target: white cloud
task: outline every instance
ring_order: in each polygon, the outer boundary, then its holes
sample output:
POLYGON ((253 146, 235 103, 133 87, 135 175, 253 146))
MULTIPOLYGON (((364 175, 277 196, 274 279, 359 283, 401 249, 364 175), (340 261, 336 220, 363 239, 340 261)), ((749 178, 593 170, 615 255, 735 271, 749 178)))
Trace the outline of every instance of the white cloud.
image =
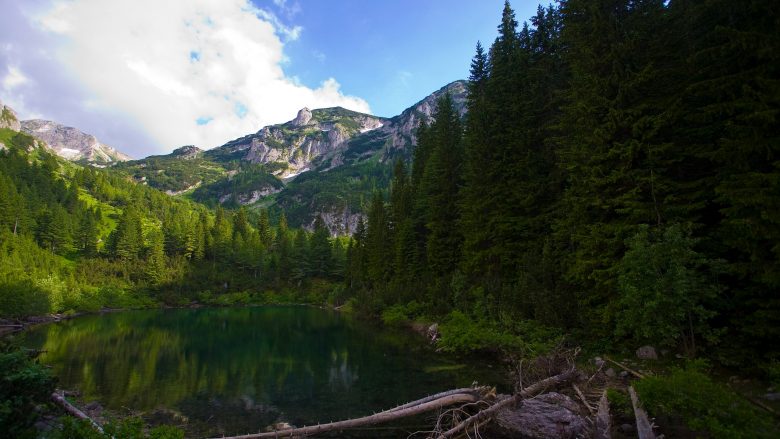
POLYGON ((20 86, 30 82, 30 81, 21 71, 18 67, 14 66, 8 66, 7 70, 7 74, 3 77, 2 82, 2 86, 5 91, 9 91, 20 86))
MULTIPOLYGON (((285 59, 283 51, 284 43, 299 37, 302 28, 284 26, 273 14, 256 8, 247 0, 182 0, 174 1, 144 0, 71 0, 56 3, 36 19, 37 26, 61 38, 63 43, 58 49, 57 57, 93 95, 88 101, 91 108, 113 108, 132 117, 167 151, 178 145, 193 144, 208 148, 257 130, 264 125, 292 120, 299 108, 341 106, 363 112, 371 112, 364 99, 342 94, 338 81, 330 77, 317 88, 310 88, 285 75, 281 67, 285 59)), ((20 84, 16 78, 8 84, 20 84)))

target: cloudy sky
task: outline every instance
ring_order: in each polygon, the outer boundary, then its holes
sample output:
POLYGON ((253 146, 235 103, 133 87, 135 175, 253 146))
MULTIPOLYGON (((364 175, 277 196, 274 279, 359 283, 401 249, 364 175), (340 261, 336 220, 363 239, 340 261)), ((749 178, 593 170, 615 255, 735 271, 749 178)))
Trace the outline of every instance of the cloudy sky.
MULTIPOLYGON (((298 109, 338 106, 382 116, 392 116, 449 82, 466 77, 477 39, 488 45, 494 39, 504 1, 400 0, 389 1, 351 0, 0 0, 0 101, 14 108, 22 119, 45 118, 78 128, 136 158, 166 153, 186 143, 209 149, 268 125, 293 119, 298 109)), ((520 22, 528 18, 536 9, 536 2, 515 0, 513 4, 520 22)))

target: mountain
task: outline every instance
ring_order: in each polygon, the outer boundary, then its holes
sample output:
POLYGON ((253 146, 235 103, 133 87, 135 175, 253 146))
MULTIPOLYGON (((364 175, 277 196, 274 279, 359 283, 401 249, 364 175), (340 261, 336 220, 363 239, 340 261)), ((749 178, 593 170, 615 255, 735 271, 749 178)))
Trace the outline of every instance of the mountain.
POLYGON ((117 164, 114 168, 138 181, 173 195, 184 195, 211 205, 268 207, 277 212, 284 210, 292 226, 311 227, 316 217, 320 214, 334 235, 353 231, 373 190, 386 188, 390 181, 392 162, 398 157, 409 159, 416 143, 416 131, 421 121, 430 122, 438 98, 449 92, 461 117, 466 111, 467 85, 466 81, 457 81, 443 87, 396 116, 389 118, 378 117, 337 107, 311 110, 303 107, 290 122, 263 127, 255 133, 232 140, 219 147, 204 151, 192 146, 184 146, 168 154, 117 164))
POLYGON ((12 108, 5 105, 0 100, 0 128, 6 128, 16 132, 20 131, 21 127, 20 123, 17 116, 15 112, 12 108))
POLYGON ((99 141, 95 136, 82 132, 75 128, 65 126, 55 122, 37 119, 21 121, 21 127, 20 131, 45 141, 57 155, 71 161, 75 161, 98 165, 106 165, 118 162, 130 160, 130 157, 99 141))

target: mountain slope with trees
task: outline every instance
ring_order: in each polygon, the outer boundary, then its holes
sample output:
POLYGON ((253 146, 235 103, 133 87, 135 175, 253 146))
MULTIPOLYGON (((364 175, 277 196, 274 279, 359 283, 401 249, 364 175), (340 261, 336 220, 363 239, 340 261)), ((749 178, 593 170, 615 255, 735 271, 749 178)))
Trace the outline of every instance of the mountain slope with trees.
POLYGON ((567 0, 556 7, 540 8, 530 22, 519 26, 507 2, 495 41, 487 50, 479 45, 472 61, 465 129, 460 126, 448 98, 440 98, 432 125, 421 127, 410 168, 402 159, 396 165, 389 197, 378 191, 348 250, 347 286, 367 310, 407 312, 409 318, 424 313, 449 321, 479 322, 470 335, 496 346, 502 339, 489 334, 523 334, 529 324, 574 334, 615 347, 648 343, 688 355, 706 355, 725 363, 770 367, 780 354, 774 346, 780 324, 780 302, 777 298, 779 254, 780 146, 778 139, 778 13, 768 2, 594 1, 567 0))

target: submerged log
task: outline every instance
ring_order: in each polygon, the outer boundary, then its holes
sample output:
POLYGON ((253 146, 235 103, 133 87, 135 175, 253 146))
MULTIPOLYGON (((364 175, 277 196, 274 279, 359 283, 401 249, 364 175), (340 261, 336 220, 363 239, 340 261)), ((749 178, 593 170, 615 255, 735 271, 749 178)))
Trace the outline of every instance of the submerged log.
POLYGON ((86 420, 90 423, 95 430, 101 433, 104 433, 102 426, 79 409, 66 400, 64 396, 56 392, 51 395, 53 401, 65 409, 66 412, 79 419, 86 420))
POLYGON ((311 435, 332 431, 336 431, 388 422, 424 413, 457 404, 472 403, 484 398, 484 389, 467 389, 463 392, 451 393, 457 391, 443 392, 447 395, 431 400, 429 397, 385 411, 364 417, 305 427, 282 430, 278 431, 234 436, 220 439, 254 439, 295 437, 311 435), (411 406, 408 404, 416 404, 411 406))

